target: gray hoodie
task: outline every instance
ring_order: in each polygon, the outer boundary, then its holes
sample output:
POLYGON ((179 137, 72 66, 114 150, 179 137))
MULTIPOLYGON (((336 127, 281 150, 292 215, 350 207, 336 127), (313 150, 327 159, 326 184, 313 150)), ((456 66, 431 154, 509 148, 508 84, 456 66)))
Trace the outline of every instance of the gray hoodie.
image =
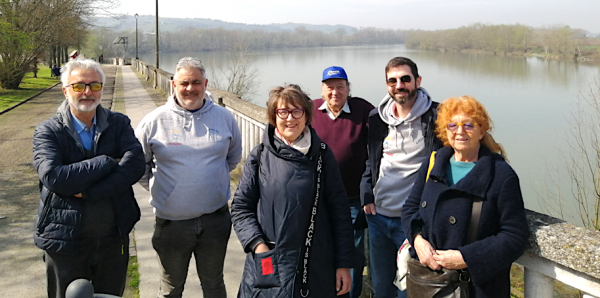
POLYGON ((388 93, 378 107, 380 118, 388 125, 389 131, 383 143, 383 150, 378 181, 374 189, 376 212, 389 217, 400 217, 402 208, 410 193, 417 172, 421 165, 428 157, 421 120, 421 116, 428 111, 432 103, 430 96, 424 88, 419 88, 416 101, 409 114, 403 120, 393 115, 395 101, 388 93))
POLYGON ((140 182, 146 189, 150 188, 150 204, 154 207, 155 215, 161 218, 171 220, 184 220, 198 217, 215 211, 227 203, 230 196, 230 179, 229 172, 234 169, 241 159, 241 138, 237 123, 232 114, 224 108, 214 104, 211 94, 207 91, 204 98, 205 102, 201 109, 193 113, 181 108, 171 96, 164 106, 159 107, 144 117, 136 129, 136 134, 143 148, 147 166, 146 173, 140 182))

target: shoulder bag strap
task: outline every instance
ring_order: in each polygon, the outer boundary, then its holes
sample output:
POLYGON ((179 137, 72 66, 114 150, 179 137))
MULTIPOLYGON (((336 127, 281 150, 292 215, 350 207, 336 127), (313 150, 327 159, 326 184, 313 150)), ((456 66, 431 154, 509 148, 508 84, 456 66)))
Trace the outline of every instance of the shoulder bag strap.
POLYGON ((477 240, 477 236, 482 206, 482 200, 476 199, 474 199, 472 206, 472 212, 469 227, 467 239, 467 244, 469 244, 477 240))
POLYGON ((308 270, 309 262, 308 262, 312 245, 312 242, 314 234, 314 230, 318 204, 320 196, 322 185, 322 180, 321 178, 323 162, 322 160, 326 147, 326 143, 321 143, 320 152, 316 170, 317 172, 316 189, 314 202, 312 208, 311 215, 304 245, 303 261, 300 265, 302 266, 302 275, 300 289, 300 293, 302 297, 307 297, 309 293, 308 284, 308 270))
POLYGON ((434 165, 435 159, 435 157, 436 151, 432 151, 430 158, 430 160, 429 164, 426 178, 426 182, 427 182, 430 175, 430 173, 434 165))

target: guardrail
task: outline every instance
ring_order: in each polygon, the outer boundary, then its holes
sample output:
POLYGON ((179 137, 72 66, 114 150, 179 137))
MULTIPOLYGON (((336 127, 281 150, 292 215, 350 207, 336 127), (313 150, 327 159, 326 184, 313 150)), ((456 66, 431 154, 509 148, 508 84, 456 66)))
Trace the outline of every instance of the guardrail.
MULTIPOLYGON (((600 298, 600 232, 582 228, 547 215, 527 210, 530 232, 529 247, 524 254, 515 263, 524 266, 525 282, 524 296, 534 298, 554 297, 554 279, 559 281, 583 292, 583 297, 591 298, 596 297, 600 298)), ((247 156, 254 147, 260 143, 267 119, 265 109, 245 101, 231 93, 214 89, 209 89, 219 104, 230 110, 238 122, 243 140, 243 157, 247 156)), ((136 59, 131 59, 132 66, 149 81, 154 82, 153 86, 169 95, 173 93, 171 82, 173 75, 136 59)))

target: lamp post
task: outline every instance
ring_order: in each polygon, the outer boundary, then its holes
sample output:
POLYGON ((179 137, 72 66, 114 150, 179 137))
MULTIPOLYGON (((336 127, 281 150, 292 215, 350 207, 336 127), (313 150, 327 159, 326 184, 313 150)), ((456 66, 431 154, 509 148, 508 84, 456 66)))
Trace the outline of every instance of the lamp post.
POLYGON ((158 6, 158 0, 156 0, 156 6, 155 33, 155 44, 156 68, 159 68, 159 33, 158 6))
POLYGON ((135 16, 136 22, 136 39, 135 37, 136 45, 136 60, 139 60, 138 51, 138 17, 139 15, 137 13, 133 16, 135 16))

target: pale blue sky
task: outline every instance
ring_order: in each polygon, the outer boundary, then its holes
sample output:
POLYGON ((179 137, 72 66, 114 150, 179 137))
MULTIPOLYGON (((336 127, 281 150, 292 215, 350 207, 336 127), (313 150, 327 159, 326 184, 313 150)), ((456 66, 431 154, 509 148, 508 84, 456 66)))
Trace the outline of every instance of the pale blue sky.
MULTIPOLYGON (((357 27, 371 27, 401 29, 424 29, 428 30, 454 28, 479 22, 493 24, 512 24, 519 23, 535 27, 548 27, 556 25, 568 25, 574 28, 581 28, 600 34, 600 0, 424 0, 307 0, 297 1, 275 0, 214 0, 210 1, 188 0, 159 0, 159 15, 163 17, 208 18, 232 22, 255 24, 284 23, 290 22, 316 24, 342 24, 357 27)), ((123 0, 119 12, 131 14, 155 15, 155 0, 123 0)))

